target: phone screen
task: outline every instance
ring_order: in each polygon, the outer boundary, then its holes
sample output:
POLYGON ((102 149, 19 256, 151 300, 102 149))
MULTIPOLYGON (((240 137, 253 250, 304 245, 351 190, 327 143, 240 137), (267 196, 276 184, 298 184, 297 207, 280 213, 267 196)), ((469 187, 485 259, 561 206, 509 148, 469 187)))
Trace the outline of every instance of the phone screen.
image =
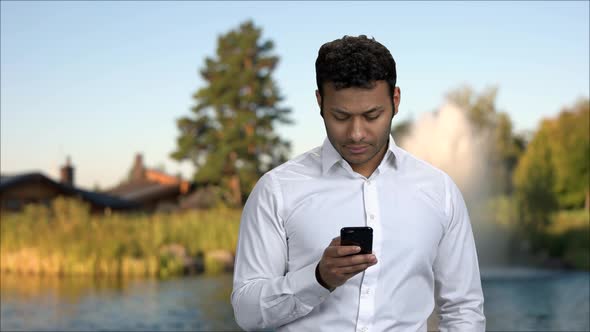
POLYGON ((361 247, 361 251, 356 254, 370 254, 372 251, 373 229, 370 227, 364 226, 366 227, 345 227, 341 229, 341 245, 356 245, 361 247))

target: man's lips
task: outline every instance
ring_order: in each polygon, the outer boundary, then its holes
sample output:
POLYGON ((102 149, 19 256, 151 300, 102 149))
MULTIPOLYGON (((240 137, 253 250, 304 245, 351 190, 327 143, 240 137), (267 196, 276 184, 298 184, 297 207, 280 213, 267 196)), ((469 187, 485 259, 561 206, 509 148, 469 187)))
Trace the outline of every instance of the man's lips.
POLYGON ((363 153, 368 149, 368 145, 345 145, 346 149, 352 154, 359 154, 363 153))

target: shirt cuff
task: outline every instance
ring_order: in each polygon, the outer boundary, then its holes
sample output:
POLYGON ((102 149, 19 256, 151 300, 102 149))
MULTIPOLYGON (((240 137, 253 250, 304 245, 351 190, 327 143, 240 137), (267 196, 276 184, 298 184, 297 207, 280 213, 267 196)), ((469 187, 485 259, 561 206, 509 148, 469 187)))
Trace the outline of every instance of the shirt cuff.
POLYGON ((300 300, 302 303, 311 307, 315 307, 324 301, 330 293, 330 291, 319 284, 315 276, 315 270, 318 263, 314 263, 310 264, 299 270, 291 273, 290 278, 291 288, 296 298, 300 300))

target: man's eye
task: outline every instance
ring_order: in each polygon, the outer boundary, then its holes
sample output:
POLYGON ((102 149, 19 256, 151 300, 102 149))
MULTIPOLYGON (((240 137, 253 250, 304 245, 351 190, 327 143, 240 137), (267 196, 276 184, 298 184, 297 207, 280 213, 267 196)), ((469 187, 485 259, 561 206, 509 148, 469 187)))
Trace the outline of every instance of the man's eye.
POLYGON ((335 114, 334 118, 339 121, 344 121, 348 119, 348 116, 336 116, 335 114))
POLYGON ((374 115, 370 116, 366 116, 366 119, 370 121, 378 119, 380 115, 374 115))

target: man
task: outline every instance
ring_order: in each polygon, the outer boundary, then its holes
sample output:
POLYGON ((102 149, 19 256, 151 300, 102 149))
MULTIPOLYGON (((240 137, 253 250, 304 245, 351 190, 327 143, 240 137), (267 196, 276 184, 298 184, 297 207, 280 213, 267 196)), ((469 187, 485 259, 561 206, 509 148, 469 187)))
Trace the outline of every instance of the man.
POLYGON ((467 210, 460 191, 448 175, 396 146, 390 134, 392 119, 399 110, 400 88, 396 86, 395 62, 387 49, 373 39, 347 36, 321 46, 316 62, 317 100, 328 136, 322 145, 266 173, 258 182, 244 207, 239 235, 232 301, 237 322, 245 330, 272 328, 282 331, 426 331, 428 318, 437 302, 440 308, 440 331, 484 331, 483 298, 475 246, 467 210), (369 226, 373 228, 373 254, 360 255, 356 246, 340 246, 340 228, 348 226, 369 226))

